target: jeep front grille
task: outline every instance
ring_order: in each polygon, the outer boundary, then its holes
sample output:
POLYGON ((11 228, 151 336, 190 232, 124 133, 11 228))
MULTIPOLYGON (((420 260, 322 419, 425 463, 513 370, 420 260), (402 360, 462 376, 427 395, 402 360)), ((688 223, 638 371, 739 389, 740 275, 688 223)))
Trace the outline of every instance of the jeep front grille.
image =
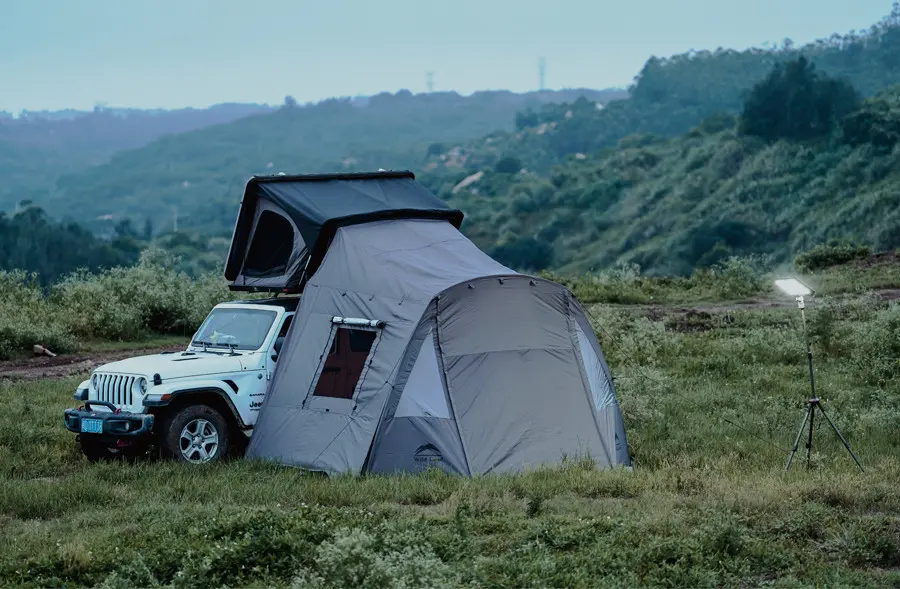
POLYGON ((139 377, 135 376, 115 374, 104 374, 100 373, 97 380, 96 389, 97 400, 109 402, 116 406, 133 405, 133 386, 135 382, 139 377))

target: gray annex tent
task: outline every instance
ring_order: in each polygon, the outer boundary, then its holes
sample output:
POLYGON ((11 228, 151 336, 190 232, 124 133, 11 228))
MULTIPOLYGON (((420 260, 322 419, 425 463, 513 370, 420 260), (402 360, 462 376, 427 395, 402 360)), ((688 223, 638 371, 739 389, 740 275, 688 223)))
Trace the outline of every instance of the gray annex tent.
MULTIPOLYGON (((340 221, 317 217, 320 227, 333 225, 322 255, 303 284, 303 294, 280 354, 247 454, 251 458, 263 458, 328 473, 418 471, 430 466, 465 475, 517 471, 559 463, 566 457, 590 455, 600 466, 630 465, 624 428, 608 368, 583 308, 568 290, 556 283, 516 273, 490 258, 457 230, 461 215, 444 205, 406 173, 361 176, 295 177, 270 183, 282 194, 277 203, 258 177, 247 188, 256 191, 254 208, 242 207, 241 215, 254 220, 275 204, 302 234, 307 210, 339 210, 359 194, 378 194, 381 207, 370 217, 350 211, 340 221), (390 210, 394 185, 403 195, 420 194, 421 201, 412 198, 392 216, 390 210), (306 198, 328 198, 338 202, 306 202, 306 198)), ((236 268, 243 263, 239 255, 228 262, 236 268)), ((272 288, 285 286, 284 279, 272 281, 272 288)), ((305 244, 322 237, 302 235, 305 244)))

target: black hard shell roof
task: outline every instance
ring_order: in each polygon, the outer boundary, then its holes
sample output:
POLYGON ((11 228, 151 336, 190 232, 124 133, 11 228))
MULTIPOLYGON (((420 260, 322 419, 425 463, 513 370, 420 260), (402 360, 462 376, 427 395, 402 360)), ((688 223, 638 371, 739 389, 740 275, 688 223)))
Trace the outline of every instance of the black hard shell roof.
POLYGON ((252 228, 257 201, 262 197, 274 202, 289 214, 299 230, 308 250, 309 260, 306 270, 307 277, 317 268, 338 227, 387 219, 416 218, 445 219, 459 229, 463 219, 463 212, 450 207, 417 181, 412 171, 380 171, 361 173, 291 175, 253 176, 246 185, 225 270, 225 277, 232 282, 240 273, 249 236, 252 228))

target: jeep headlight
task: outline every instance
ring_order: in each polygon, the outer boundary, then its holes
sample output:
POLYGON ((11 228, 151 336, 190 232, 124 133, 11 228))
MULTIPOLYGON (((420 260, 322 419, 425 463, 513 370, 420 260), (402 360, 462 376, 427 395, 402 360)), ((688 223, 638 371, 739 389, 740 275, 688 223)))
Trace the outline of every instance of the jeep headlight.
POLYGON ((133 392, 142 395, 146 394, 148 387, 148 380, 144 377, 139 377, 135 382, 133 386, 133 392))

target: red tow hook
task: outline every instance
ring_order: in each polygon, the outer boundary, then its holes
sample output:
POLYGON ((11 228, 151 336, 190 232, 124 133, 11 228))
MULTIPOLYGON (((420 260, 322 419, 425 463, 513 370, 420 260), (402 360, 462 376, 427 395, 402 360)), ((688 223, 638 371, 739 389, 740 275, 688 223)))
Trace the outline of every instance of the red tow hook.
POLYGON ((124 447, 129 446, 132 444, 132 440, 122 439, 118 439, 116 442, 117 447, 124 447))

